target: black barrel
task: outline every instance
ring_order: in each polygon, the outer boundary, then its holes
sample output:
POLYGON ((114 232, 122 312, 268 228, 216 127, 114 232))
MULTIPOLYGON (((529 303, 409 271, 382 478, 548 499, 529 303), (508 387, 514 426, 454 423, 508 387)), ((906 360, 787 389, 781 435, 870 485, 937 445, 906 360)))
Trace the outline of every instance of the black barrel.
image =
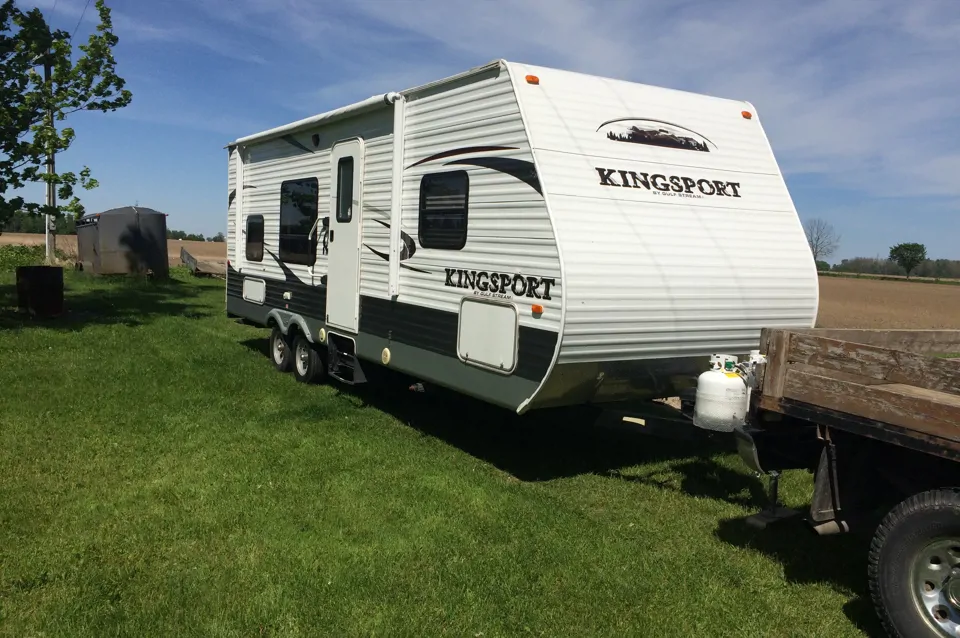
POLYGON ((37 317, 47 318, 62 315, 64 307, 64 289, 63 268, 58 266, 37 265, 39 266, 21 266, 16 268, 16 281, 18 309, 32 314, 37 317))

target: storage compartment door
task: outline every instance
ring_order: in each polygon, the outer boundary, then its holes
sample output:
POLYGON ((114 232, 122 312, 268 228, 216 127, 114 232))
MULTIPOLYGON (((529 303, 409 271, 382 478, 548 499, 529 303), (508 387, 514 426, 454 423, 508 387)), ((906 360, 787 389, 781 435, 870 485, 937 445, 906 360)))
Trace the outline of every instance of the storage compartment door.
POLYGON ((516 367, 517 359, 518 329, 518 314, 514 305, 469 298, 465 298, 460 307, 458 338, 458 357, 467 363, 494 370, 506 374, 512 373, 516 367))

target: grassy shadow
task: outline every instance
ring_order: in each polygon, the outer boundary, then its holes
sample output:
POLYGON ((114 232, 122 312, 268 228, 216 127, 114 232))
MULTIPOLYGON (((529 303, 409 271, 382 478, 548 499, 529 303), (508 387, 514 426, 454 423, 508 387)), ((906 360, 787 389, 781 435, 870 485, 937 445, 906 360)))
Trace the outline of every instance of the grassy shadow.
MULTIPOLYGON (((371 382, 353 387, 333 384, 339 393, 361 407, 370 407, 389 414, 422 435, 439 439, 523 481, 546 481, 585 474, 617 476, 620 469, 654 462, 706 456, 733 449, 730 443, 713 439, 703 431, 689 426, 688 440, 672 440, 638 434, 637 430, 594 426, 600 410, 590 407, 571 407, 535 411, 523 416, 463 395, 432 387, 425 393, 409 391, 410 379, 388 370, 370 366, 364 368, 371 382)), ((267 338, 243 340, 242 345, 269 359, 267 338)))
MULTIPOLYGON (((715 436, 691 426, 692 434, 687 440, 664 439, 623 428, 593 427, 599 410, 583 407, 536 411, 522 417, 474 399, 439 389, 422 394, 408 390, 410 379, 389 371, 364 369, 372 379, 370 384, 353 387, 333 385, 343 397, 355 404, 385 412, 424 436, 434 437, 523 481, 542 481, 591 474, 673 490, 696 497, 727 502, 757 512, 766 504, 765 485, 761 480, 721 464, 716 457, 736 450, 731 437, 715 436)), ((743 517, 721 521, 713 534, 727 545, 760 553, 782 565, 786 581, 802 585, 822 583, 852 596, 843 610, 856 627, 871 636, 883 636, 866 588, 866 559, 869 540, 853 535, 819 537, 798 517, 760 531, 747 525, 743 517)), ((244 340, 243 345, 267 358, 270 354, 266 338, 244 340)))
MULTIPOLYGON (((657 474, 624 475, 618 472, 612 473, 623 480, 649 485, 662 489, 673 489, 691 496, 722 501, 748 508, 761 508, 766 501, 766 497, 763 484, 756 478, 731 469, 706 456, 699 456, 695 458, 684 458, 670 464, 669 469, 670 474, 681 474, 680 486, 675 486, 673 480, 658 478, 657 474)), ((717 451, 721 444, 711 442, 710 451, 717 451)), ((721 451, 731 451, 728 447, 721 451)))
POLYGON ((173 316, 199 318, 211 316, 210 305, 199 298, 206 290, 174 279, 153 280, 140 276, 96 276, 82 273, 64 272, 64 313, 57 318, 39 319, 17 309, 16 287, 14 283, 0 283, 0 330, 17 330, 34 327, 66 331, 80 330, 89 325, 122 325, 132 327, 146 324, 160 317, 173 316))
POLYGON ((854 534, 820 537, 799 518, 780 522, 764 530, 753 529, 741 519, 721 521, 716 534, 719 539, 733 546, 758 552, 782 564, 785 578, 788 582, 802 585, 823 583, 843 591, 851 592, 854 596, 844 606, 845 615, 866 635, 880 637, 885 635, 873 607, 867 585, 867 557, 870 539, 862 534, 854 534))

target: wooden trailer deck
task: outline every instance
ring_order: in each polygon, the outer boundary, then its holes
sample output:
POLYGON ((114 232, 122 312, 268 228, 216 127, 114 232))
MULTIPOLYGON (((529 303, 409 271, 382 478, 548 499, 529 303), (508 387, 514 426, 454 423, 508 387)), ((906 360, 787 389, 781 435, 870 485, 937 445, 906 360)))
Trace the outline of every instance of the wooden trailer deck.
POLYGON ((960 635, 960 538, 960 427, 960 330, 797 330, 769 329, 762 331, 761 350, 767 360, 757 366, 751 399, 749 426, 735 432, 741 457, 749 467, 770 477, 770 504, 747 522, 762 528, 793 513, 777 503, 777 478, 783 469, 804 469, 814 472, 814 483, 807 521, 818 534, 835 534, 859 530, 872 531, 867 572, 871 597, 883 626, 890 636, 927 636, 960 635))
POLYGON ((753 407, 759 412, 778 413, 815 422, 954 459, 960 459, 960 359, 960 330, 848 330, 826 329, 798 330, 768 329, 762 333, 761 350, 768 358, 761 370, 753 407))
POLYGON ((225 277, 226 273, 225 265, 208 261, 197 259, 192 255, 183 247, 181 247, 180 257, 182 262, 188 267, 194 276, 210 276, 225 277))

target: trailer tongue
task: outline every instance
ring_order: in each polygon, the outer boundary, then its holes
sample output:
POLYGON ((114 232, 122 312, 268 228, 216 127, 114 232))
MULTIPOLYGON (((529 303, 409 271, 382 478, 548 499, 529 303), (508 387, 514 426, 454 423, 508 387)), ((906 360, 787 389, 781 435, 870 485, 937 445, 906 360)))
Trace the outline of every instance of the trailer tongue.
POLYGON ((797 513, 779 506, 776 493, 778 473, 787 469, 807 469, 815 474, 814 491, 806 519, 819 534, 872 530, 868 575, 871 595, 883 625, 891 636, 960 636, 960 464, 960 359, 960 331, 848 330, 797 330, 769 329, 762 332, 761 349, 742 364, 729 355, 715 355, 713 368, 699 377, 693 423, 701 428, 733 432, 741 457, 750 468, 771 477, 770 507, 749 520, 760 527, 797 513))

